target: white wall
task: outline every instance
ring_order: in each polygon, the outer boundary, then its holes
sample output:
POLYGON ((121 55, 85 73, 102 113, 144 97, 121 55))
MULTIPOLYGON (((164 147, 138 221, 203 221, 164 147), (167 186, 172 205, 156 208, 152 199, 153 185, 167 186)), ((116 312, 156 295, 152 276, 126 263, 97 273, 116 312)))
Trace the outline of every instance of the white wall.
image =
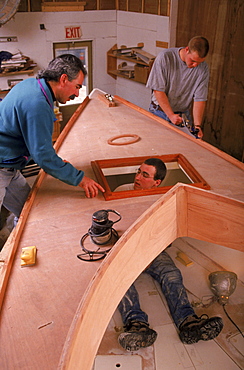
MULTIPOLYGON (((167 17, 136 13, 109 10, 107 11, 63 12, 50 12, 16 13, 15 17, 0 28, 0 36, 17 36, 18 42, 8 42, 0 44, 1 50, 8 51, 13 54, 19 51, 31 58, 38 66, 35 71, 46 67, 48 63, 53 57, 53 42, 65 42, 65 26, 80 26, 82 30, 82 34, 81 41, 88 41, 92 40, 93 48, 93 86, 114 95, 116 94, 132 102, 147 110, 150 102, 150 90, 146 89, 145 85, 121 78, 114 79, 107 74, 107 66, 106 53, 114 44, 123 45, 130 47, 135 46, 140 42, 144 42, 144 50, 156 56, 161 49, 156 47, 156 40, 169 42, 169 18, 167 17), (40 30, 40 24, 45 24, 45 30, 40 30)), ((4 90, 8 88, 7 81, 10 77, 0 77, 0 89, 4 90)), ((26 78, 26 75, 21 75, 17 78, 26 78)))
MULTIPOLYGON (((129 47, 137 46, 138 43, 143 42, 144 44, 144 50, 156 56, 162 49, 156 47, 156 40, 160 41, 169 42, 169 17, 159 16, 153 15, 119 11, 117 17, 117 46, 125 45, 129 47)), ((150 103, 150 90, 145 87, 145 85, 122 78, 117 78, 116 90, 116 94, 137 105, 147 110, 150 103)))
MULTIPOLYGON (((109 89, 111 84, 110 77, 106 72, 106 53, 116 42, 116 11, 89 11, 85 12, 44 12, 22 13, 16 13, 15 17, 0 28, 0 36, 17 36, 18 42, 8 42, 0 44, 1 49, 13 53, 20 51, 25 55, 29 56, 38 66, 35 71, 45 68, 50 60, 53 58, 53 43, 58 42, 65 42, 65 26, 80 26, 82 31, 81 41, 92 40, 93 48, 93 86, 105 90, 109 89), (40 24, 44 24, 46 29, 40 31, 40 24)), ((7 77, 0 77, 0 89, 7 88, 7 77)))

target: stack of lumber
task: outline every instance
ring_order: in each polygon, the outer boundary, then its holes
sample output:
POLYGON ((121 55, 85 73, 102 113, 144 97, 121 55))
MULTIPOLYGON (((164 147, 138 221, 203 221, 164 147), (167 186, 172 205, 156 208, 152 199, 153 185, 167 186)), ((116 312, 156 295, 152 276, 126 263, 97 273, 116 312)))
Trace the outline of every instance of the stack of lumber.
POLYGON ((25 56, 21 53, 19 53, 12 55, 12 57, 10 59, 1 61, 1 67, 0 72, 3 73, 7 73, 25 70, 33 69, 36 65, 29 57, 25 56))

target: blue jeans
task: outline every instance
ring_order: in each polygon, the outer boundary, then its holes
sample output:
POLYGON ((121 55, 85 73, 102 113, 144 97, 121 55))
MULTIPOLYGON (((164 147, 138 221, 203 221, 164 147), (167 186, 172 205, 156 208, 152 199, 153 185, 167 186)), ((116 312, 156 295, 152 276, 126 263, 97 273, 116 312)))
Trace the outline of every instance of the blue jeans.
MULTIPOLYGON (((164 112, 158 109, 154 108, 152 104, 150 104, 149 111, 155 115, 156 115, 161 118, 162 118, 168 122, 171 125, 175 127, 189 135, 193 137, 195 137, 189 130, 187 127, 180 127, 176 125, 173 124, 168 117, 164 112)), ((174 112, 177 114, 181 114, 179 113, 185 114, 187 118, 190 122, 191 124, 192 120, 189 110, 188 112, 188 110, 184 112, 174 112)))
MULTIPOLYGON (((148 268, 144 271, 152 276, 160 285, 167 302, 170 312, 175 324, 178 328, 185 318, 189 316, 196 315, 188 299, 186 291, 182 281, 182 276, 180 271, 176 266, 167 252, 163 251, 159 256, 155 258, 148 268)), ((124 326, 130 321, 134 320, 148 323, 148 317, 146 313, 141 310, 140 306, 138 293, 133 283, 119 304, 118 308, 121 314, 124 326)))
POLYGON ((17 217, 19 217, 22 209, 31 189, 29 185, 24 177, 18 169, 11 170, 7 168, 2 168, 0 171, 0 210, 2 205, 11 212, 17 217))

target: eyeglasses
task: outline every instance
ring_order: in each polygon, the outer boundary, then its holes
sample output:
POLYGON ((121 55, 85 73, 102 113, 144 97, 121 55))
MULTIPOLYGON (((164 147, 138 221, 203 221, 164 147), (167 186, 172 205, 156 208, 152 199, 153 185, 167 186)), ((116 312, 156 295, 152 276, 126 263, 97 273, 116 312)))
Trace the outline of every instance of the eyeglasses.
POLYGON ((139 168, 136 173, 137 175, 141 175, 144 177, 142 178, 150 179, 148 178, 153 178, 154 180, 154 176, 150 176, 147 172, 141 171, 141 169, 139 168))

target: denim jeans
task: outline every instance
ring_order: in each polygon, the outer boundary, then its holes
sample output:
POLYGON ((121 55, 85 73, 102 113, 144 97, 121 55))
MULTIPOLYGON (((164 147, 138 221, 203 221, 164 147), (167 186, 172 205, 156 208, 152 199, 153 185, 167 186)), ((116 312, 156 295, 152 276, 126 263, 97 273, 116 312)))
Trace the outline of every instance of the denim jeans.
MULTIPOLYGON (((182 276, 180 271, 176 266, 167 252, 163 251, 159 256, 155 258, 148 268, 143 272, 150 274, 160 285, 167 302, 170 312, 175 324, 178 328, 185 318, 195 314, 195 313, 188 299, 186 291, 182 281, 182 276)), ((121 314, 124 326, 130 321, 134 320, 148 323, 148 317, 146 313, 141 310, 140 306, 138 293, 133 283, 119 304, 118 309, 121 314)))
MULTIPOLYGON (((155 108, 154 108, 152 104, 150 104, 149 111, 155 115, 162 118, 168 122, 171 125, 175 127, 189 135, 193 137, 195 137, 189 130, 188 128, 184 126, 185 127, 180 127, 176 125, 173 124, 168 117, 164 112, 155 108)), ((191 124, 192 120, 189 110, 184 112, 174 112, 177 114, 181 114, 179 113, 185 114, 187 118, 190 122, 191 124)))
POLYGON ((0 171, 0 210, 2 205, 11 212, 17 217, 19 217, 22 209, 31 189, 29 185, 24 177, 18 169, 11 170, 7 168, 2 168, 0 171))

